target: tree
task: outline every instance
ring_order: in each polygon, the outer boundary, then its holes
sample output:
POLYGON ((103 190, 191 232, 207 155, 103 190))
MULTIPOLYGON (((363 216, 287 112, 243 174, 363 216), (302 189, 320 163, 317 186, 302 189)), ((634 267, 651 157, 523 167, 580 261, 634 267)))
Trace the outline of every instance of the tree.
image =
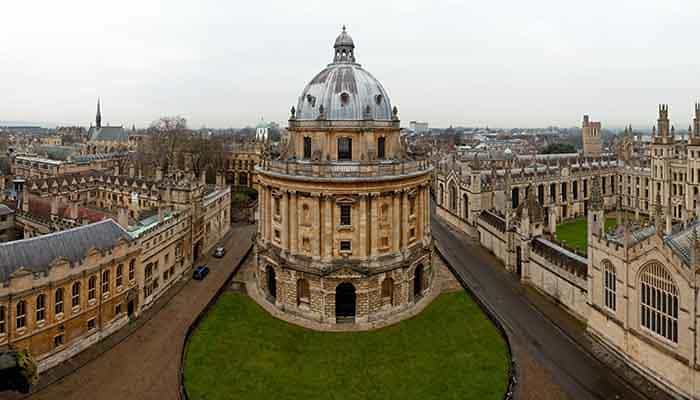
POLYGON ((178 153, 189 134, 187 130, 187 122, 185 118, 180 116, 170 116, 168 117, 163 117, 152 123, 148 129, 149 137, 139 143, 138 155, 134 161, 141 170, 149 170, 155 167, 160 167, 167 171, 172 167, 178 167, 178 153))

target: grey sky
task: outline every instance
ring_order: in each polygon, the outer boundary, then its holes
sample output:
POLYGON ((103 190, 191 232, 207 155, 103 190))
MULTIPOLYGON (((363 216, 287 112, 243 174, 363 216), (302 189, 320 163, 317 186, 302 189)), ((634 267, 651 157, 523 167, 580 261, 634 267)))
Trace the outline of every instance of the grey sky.
POLYGON ((0 119, 86 124, 93 120, 97 95, 103 100, 103 121, 144 126, 161 115, 180 114, 187 116, 191 126, 236 127, 255 124, 260 116, 283 123, 305 84, 331 60, 331 45, 343 23, 356 43, 358 61, 383 83, 406 126, 410 119, 427 120, 434 126, 461 125, 520 126, 579 125, 583 112, 607 126, 620 126, 628 122, 645 129, 655 121, 657 102, 669 103, 671 117, 679 130, 688 128, 693 102, 700 99, 699 0, 518 1, 514 0, 467 1, 357 0, 352 2, 304 1, 125 0, 117 1, 14 1, 3 4, 0 43, 0 119))

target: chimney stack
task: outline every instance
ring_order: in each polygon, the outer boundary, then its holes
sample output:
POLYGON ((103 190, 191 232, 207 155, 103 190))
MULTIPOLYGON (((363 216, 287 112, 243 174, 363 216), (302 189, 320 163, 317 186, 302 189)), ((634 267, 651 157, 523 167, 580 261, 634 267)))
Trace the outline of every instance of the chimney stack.
POLYGON ((117 219, 117 223, 125 229, 129 228, 129 222, 128 213, 126 208, 119 208, 118 211, 117 219))

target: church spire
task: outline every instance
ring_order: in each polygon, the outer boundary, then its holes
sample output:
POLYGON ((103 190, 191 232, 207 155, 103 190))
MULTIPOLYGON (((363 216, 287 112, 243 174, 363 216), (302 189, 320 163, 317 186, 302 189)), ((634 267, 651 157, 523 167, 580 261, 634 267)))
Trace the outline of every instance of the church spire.
POLYGON ((100 100, 98 96, 97 107, 96 120, 96 128, 100 129, 101 127, 101 113, 100 100))

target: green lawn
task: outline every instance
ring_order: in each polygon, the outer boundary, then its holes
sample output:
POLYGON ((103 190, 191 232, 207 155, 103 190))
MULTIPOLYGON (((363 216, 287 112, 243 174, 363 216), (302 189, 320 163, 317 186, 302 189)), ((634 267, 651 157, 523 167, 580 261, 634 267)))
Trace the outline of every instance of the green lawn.
MULTIPOLYGON (((587 218, 581 217, 558 225, 556 229, 556 238, 561 242, 565 242, 568 246, 580 250, 585 253, 587 252, 587 218)), ((605 232, 613 228, 617 225, 617 221, 615 217, 607 217, 605 221, 605 232)))
POLYGON ((479 399, 502 399, 507 384, 508 358, 505 344, 495 328, 470 297, 462 291, 441 295, 417 317, 377 331, 350 333, 321 333, 288 324, 272 317, 245 295, 225 292, 192 336, 186 351, 185 368, 186 388, 191 400, 246 399, 479 399))

